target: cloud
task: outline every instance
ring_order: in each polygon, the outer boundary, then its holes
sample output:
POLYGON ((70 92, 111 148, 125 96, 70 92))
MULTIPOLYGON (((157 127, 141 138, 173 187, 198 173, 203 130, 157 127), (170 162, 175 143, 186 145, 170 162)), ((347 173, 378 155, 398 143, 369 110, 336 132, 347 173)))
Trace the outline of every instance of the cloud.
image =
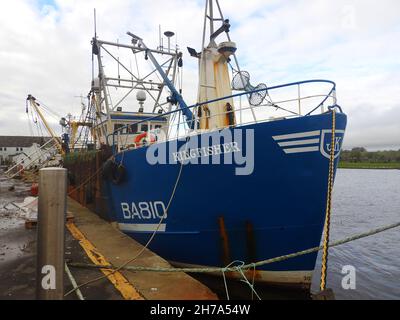
MULTIPOLYGON (((262 82, 272 85, 313 78, 327 78, 337 82, 339 102, 350 118, 345 147, 364 146, 373 148, 386 147, 400 148, 399 116, 400 96, 400 24, 398 18, 400 2, 396 0, 380 0, 379 5, 373 0, 338 0, 334 2, 317 0, 226 1, 220 0, 226 18, 231 18, 231 36, 238 46, 238 56, 242 69, 249 71, 255 84, 262 82)), ((204 1, 162 0, 146 1, 116 0, 112 1, 42 0, 15 0, 4 3, 0 15, 0 37, 2 41, 0 52, 0 134, 30 134, 25 111, 25 98, 28 93, 33 94, 62 116, 69 113, 80 114, 79 95, 88 93, 91 77, 91 54, 90 41, 93 34, 93 7, 97 9, 98 33, 101 39, 129 41, 124 32, 129 30, 142 36, 150 46, 158 46, 158 24, 162 25, 163 30, 173 30, 182 49, 188 46, 200 49, 202 32, 204 1)), ((195 102, 197 87, 197 61, 191 58, 184 51, 184 94, 188 103, 195 102)), ((56 119, 50 119, 52 125, 58 129, 56 119)))

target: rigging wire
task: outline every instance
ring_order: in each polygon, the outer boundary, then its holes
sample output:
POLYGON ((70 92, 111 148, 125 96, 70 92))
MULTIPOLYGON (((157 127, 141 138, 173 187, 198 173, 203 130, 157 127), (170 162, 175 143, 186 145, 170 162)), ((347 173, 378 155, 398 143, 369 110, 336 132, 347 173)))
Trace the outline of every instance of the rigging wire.
POLYGON ((57 113, 41 101, 40 102, 37 98, 36 100, 39 104, 38 107, 47 112, 55 119, 59 120, 62 116, 57 113))

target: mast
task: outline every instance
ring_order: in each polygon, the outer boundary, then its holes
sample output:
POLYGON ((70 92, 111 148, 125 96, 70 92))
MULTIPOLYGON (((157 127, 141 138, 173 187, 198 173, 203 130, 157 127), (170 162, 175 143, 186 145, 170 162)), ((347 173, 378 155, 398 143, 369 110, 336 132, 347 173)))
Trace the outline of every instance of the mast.
POLYGON ((210 34, 213 34, 214 32, 214 19, 213 4, 213 0, 208 0, 209 2, 209 11, 210 17, 209 15, 210 23, 210 34))
MULTIPOLYGON (((97 57, 98 65, 98 79, 99 91, 98 91, 100 103, 100 105, 103 100, 105 106, 108 126, 107 124, 107 132, 109 135, 113 131, 111 118, 110 107, 110 103, 108 98, 107 85, 107 81, 105 78, 104 70, 102 62, 101 53, 101 47, 102 46, 98 45, 98 41, 97 38, 93 38, 93 47, 94 49, 92 50, 97 57)), ((94 78, 93 83, 95 80, 94 78)), ((94 82, 93 85, 95 85, 94 82)))
MULTIPOLYGON (((210 0, 206 0, 205 9, 204 25, 203 30, 203 35, 202 50, 206 49, 206 42, 205 44, 207 30, 206 29, 206 22, 209 18, 210 40, 210 47, 217 44, 213 43, 215 38, 222 33, 225 32, 228 42, 232 42, 229 32, 230 27, 229 20, 225 19, 218 0, 210 0), (220 28, 215 31, 215 27, 214 23, 219 21, 224 23, 220 28), (217 18, 214 14, 214 1, 218 12, 217 18)), ((232 54, 235 65, 236 70, 242 77, 241 70, 237 57, 236 52, 233 52, 232 54)), ((257 121, 256 116, 252 105, 249 103, 253 118, 256 123, 257 121)), ((200 66, 202 66, 203 54, 200 60, 200 66)), ((249 95, 246 95, 248 100, 249 100, 249 95)), ((244 79, 242 78, 242 82, 244 83, 244 79)))
MULTIPOLYGON (((199 59, 199 76, 198 99, 198 103, 217 99, 223 97, 228 97, 232 95, 231 83, 229 72, 229 64, 231 60, 230 56, 234 55, 236 48, 236 44, 230 40, 229 34, 230 26, 229 20, 224 18, 219 6, 218 0, 206 0, 205 7, 202 47, 200 54, 193 49, 189 49, 190 54, 199 59), (219 36, 225 33, 228 39, 223 41, 219 40, 219 36), (219 16, 214 14, 215 10, 214 4, 218 8, 219 16), (209 30, 209 38, 207 39, 208 32, 209 30)), ((232 98, 226 98, 225 100, 199 106, 197 112, 199 119, 199 128, 203 130, 211 130, 227 128, 236 125, 233 100, 232 98)))
MULTIPOLYGON (((145 50, 148 57, 152 62, 158 72, 161 76, 164 82, 172 93, 171 97, 169 97, 169 102, 173 104, 178 104, 182 111, 185 116, 188 123, 191 128, 193 127, 193 115, 191 111, 186 107, 188 107, 180 93, 176 89, 174 85, 162 68, 161 66, 155 58, 151 50, 148 49, 141 38, 137 37, 136 38, 140 43, 145 50)), ((133 37, 135 35, 129 34, 133 37)))
MULTIPOLYGON (((166 49, 161 46, 156 49, 151 49, 144 45, 143 40, 130 32, 126 32, 131 38, 131 44, 126 44, 101 40, 94 37, 92 40, 92 52, 97 58, 98 77, 93 79, 91 92, 93 92, 97 99, 96 108, 99 115, 106 113, 107 134, 111 134, 113 131, 111 114, 117 110, 118 111, 120 105, 128 100, 135 92, 144 91, 154 103, 152 110, 152 114, 158 109, 158 113, 170 111, 172 104, 178 104, 184 108, 187 108, 180 94, 175 87, 176 69, 181 66, 179 62, 182 58, 182 53, 178 51, 177 47, 172 51, 170 47, 166 49), (137 70, 135 72, 126 65, 126 61, 118 58, 112 50, 118 50, 122 49, 129 51, 135 56, 137 70), (137 62, 137 55, 144 55, 146 60, 150 60, 152 64, 152 71, 144 75, 139 73, 139 68, 137 62), (106 58, 117 65, 117 69, 122 71, 125 74, 111 75, 112 74, 105 75, 104 68, 104 62, 106 58), (172 92, 172 97, 166 102, 162 102, 162 95, 166 87, 172 92), (114 101, 111 100, 110 88, 121 89, 119 97, 114 101), (167 59, 159 64, 154 57, 157 53, 167 59), (168 109, 165 105, 169 105, 168 109), (153 94, 154 91, 158 93, 153 94)), ((164 33, 168 38, 172 37, 174 33, 169 31, 164 33)), ((191 118, 191 113, 185 111, 191 118)), ((166 116, 169 120, 170 115, 166 116)))

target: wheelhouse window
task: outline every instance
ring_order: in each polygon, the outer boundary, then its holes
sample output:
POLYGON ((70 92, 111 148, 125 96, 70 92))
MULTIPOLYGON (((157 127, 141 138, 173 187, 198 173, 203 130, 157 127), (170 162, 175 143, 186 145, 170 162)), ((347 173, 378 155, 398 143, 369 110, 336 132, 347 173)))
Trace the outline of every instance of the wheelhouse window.
MULTIPOLYGON (((114 131, 115 131, 123 127, 125 125, 121 124, 114 124, 114 131)), ((121 130, 119 131, 122 133, 123 133, 121 130)))
POLYGON ((131 124, 129 128, 129 133, 134 134, 136 134, 138 131, 138 124, 136 123, 132 124, 131 124))
POLYGON ((146 124, 142 124, 141 127, 141 131, 146 132, 148 131, 148 125, 146 124))

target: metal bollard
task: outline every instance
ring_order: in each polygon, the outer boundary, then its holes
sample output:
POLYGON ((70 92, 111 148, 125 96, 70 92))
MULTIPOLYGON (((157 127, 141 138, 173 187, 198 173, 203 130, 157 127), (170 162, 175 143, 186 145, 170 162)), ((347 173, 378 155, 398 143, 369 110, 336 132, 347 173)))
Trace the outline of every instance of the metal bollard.
POLYGON ((61 168, 44 168, 39 171, 39 189, 38 212, 37 239, 36 294, 37 299, 44 300, 62 300, 64 293, 64 257, 65 235, 66 205, 67 183, 67 169, 61 168))

